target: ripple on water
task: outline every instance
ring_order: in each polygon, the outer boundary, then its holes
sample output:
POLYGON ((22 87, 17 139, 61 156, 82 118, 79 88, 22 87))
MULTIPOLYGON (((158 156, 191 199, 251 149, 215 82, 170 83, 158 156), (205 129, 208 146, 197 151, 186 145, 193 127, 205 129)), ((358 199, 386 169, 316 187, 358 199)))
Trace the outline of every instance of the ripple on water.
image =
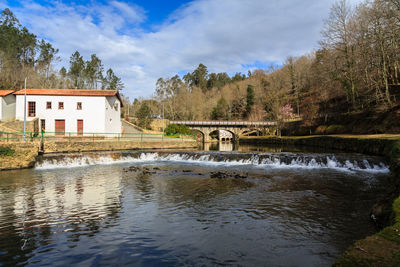
MULTIPOLYGON (((368 211, 377 194, 385 190, 386 172, 360 171, 341 171, 321 157, 318 168, 268 168, 259 163, 262 157, 229 155, 224 159, 220 153, 206 155, 189 153, 179 156, 161 153, 139 154, 135 157, 128 153, 131 158, 119 164, 100 164, 94 160, 78 168, 62 168, 46 169, 41 164, 37 169, 6 173, 0 173, 0 265, 36 264, 41 265, 212 265, 216 264, 239 265, 307 266, 318 265, 330 265, 337 256, 355 240, 373 231, 373 227, 368 224, 368 211), (211 173, 225 173, 223 178, 211 178, 211 173), (127 170, 131 166, 141 167, 134 171, 127 170), (144 167, 150 168, 150 172, 144 172, 144 167), (353 224, 356 217, 359 223, 353 224)), ((373 169, 374 160, 368 159, 368 164, 358 160, 358 168, 373 169)), ((279 164, 283 166, 295 159, 290 155, 282 154, 279 164)), ((337 156, 336 160, 348 168, 355 168, 353 157, 350 161, 352 167, 337 156)), ((305 164, 310 159, 303 155, 301 160, 293 164, 305 164)), ((122 156, 113 159, 125 160, 122 156)))

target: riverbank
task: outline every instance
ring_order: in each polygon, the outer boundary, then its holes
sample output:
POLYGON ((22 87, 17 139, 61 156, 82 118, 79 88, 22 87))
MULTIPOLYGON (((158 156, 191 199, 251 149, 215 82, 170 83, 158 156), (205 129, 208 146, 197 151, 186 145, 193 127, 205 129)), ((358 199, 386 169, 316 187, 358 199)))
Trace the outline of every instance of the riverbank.
POLYGON ((112 141, 106 140, 86 141, 75 141, 71 142, 65 141, 51 141, 45 142, 42 146, 39 141, 28 142, 2 143, 0 146, 9 148, 15 151, 12 155, 4 155, 0 156, 0 171, 30 168, 34 167, 38 154, 63 153, 88 152, 105 151, 133 150, 150 149, 179 149, 194 148, 198 147, 198 143, 194 140, 184 139, 166 139, 162 141, 112 141))
POLYGON ((8 155, 0 155, 0 171, 8 170, 21 169, 30 168, 34 167, 37 157, 39 153, 39 145, 35 143, 22 143, 16 144, 10 143, 12 144, 1 144, 0 147, 14 151, 8 155))
POLYGON ((311 146, 326 149, 336 149, 344 151, 384 156, 390 161, 391 169, 391 183, 393 186, 388 191, 387 195, 378 203, 373 206, 371 212, 371 218, 376 220, 377 225, 383 229, 376 234, 356 242, 343 253, 336 261, 335 266, 400 266, 400 159, 400 135, 336 135, 332 136, 314 136, 292 137, 249 137, 240 139, 240 144, 273 144, 282 145, 311 146))

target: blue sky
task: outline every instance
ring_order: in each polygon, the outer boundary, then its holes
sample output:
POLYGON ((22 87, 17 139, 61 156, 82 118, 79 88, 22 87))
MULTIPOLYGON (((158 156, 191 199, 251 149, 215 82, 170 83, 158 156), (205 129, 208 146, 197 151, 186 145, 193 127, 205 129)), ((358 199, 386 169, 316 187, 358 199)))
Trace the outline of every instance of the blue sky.
MULTIPOLYGON (((92 53, 99 56, 106 67, 111 67, 122 79, 125 85, 123 94, 133 99, 139 97, 150 97, 154 92, 156 80, 160 77, 167 78, 179 73, 191 71, 200 63, 206 64, 210 72, 226 72, 231 75, 237 72, 247 73, 249 69, 266 68, 271 64, 278 65, 282 64, 288 56, 299 56, 317 49, 323 22, 328 16, 334 0, 197 0, 190 1, 166 0, 157 1, 153 0, 106 0, 76 1, 24 0, 20 1, 0 0, 0 8, 9 7, 16 15, 22 24, 39 37, 48 40, 58 49, 61 61, 53 67, 68 66, 69 56, 77 49, 87 60, 92 53)), ((347 0, 352 4, 358 3, 362 0, 347 0)))

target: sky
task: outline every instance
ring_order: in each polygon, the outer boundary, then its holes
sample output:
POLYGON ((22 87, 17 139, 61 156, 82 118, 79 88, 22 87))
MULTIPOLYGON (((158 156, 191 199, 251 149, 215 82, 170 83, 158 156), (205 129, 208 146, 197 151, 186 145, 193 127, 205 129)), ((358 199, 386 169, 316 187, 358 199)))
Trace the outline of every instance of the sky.
MULTIPOLYGON (((201 63, 207 66, 209 72, 226 72, 230 75, 240 72, 246 74, 250 70, 258 68, 267 68, 272 65, 280 65, 290 56, 299 56, 317 50, 324 22, 329 16, 330 8, 336 0, 180 0, 133 0, 129 1, 117 0, 77 0, 73 1, 59 0, 54 1, 46 0, 0 0, 0 9, 10 8, 24 26, 40 38, 51 42, 54 47, 59 49, 60 62, 55 65, 55 70, 63 66, 68 67, 71 54, 77 50, 87 61, 93 53, 100 58, 106 68, 111 67, 122 80, 125 86, 121 92, 132 100, 140 97, 147 98, 153 96, 157 78, 166 78, 191 72, 201 63)), ((350 4, 355 5, 363 0, 347 0, 350 4)))

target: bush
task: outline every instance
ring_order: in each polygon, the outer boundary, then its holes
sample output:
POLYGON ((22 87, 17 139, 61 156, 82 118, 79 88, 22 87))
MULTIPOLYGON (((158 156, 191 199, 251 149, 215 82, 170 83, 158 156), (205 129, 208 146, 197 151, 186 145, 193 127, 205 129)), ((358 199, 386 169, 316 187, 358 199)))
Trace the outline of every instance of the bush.
POLYGON ((326 134, 341 134, 346 132, 346 128, 342 125, 331 125, 326 128, 326 134))
POLYGON ((317 127, 315 131, 315 134, 322 135, 320 134, 324 134, 326 133, 326 129, 329 128, 325 125, 321 125, 317 127))
POLYGON ((15 151, 16 150, 14 150, 9 147, 4 147, 0 146, 0 156, 10 156, 14 155, 15 151))
POLYGON ((171 135, 186 134, 191 134, 191 131, 189 127, 185 125, 169 124, 167 128, 165 130, 165 134, 169 136, 171 135))

